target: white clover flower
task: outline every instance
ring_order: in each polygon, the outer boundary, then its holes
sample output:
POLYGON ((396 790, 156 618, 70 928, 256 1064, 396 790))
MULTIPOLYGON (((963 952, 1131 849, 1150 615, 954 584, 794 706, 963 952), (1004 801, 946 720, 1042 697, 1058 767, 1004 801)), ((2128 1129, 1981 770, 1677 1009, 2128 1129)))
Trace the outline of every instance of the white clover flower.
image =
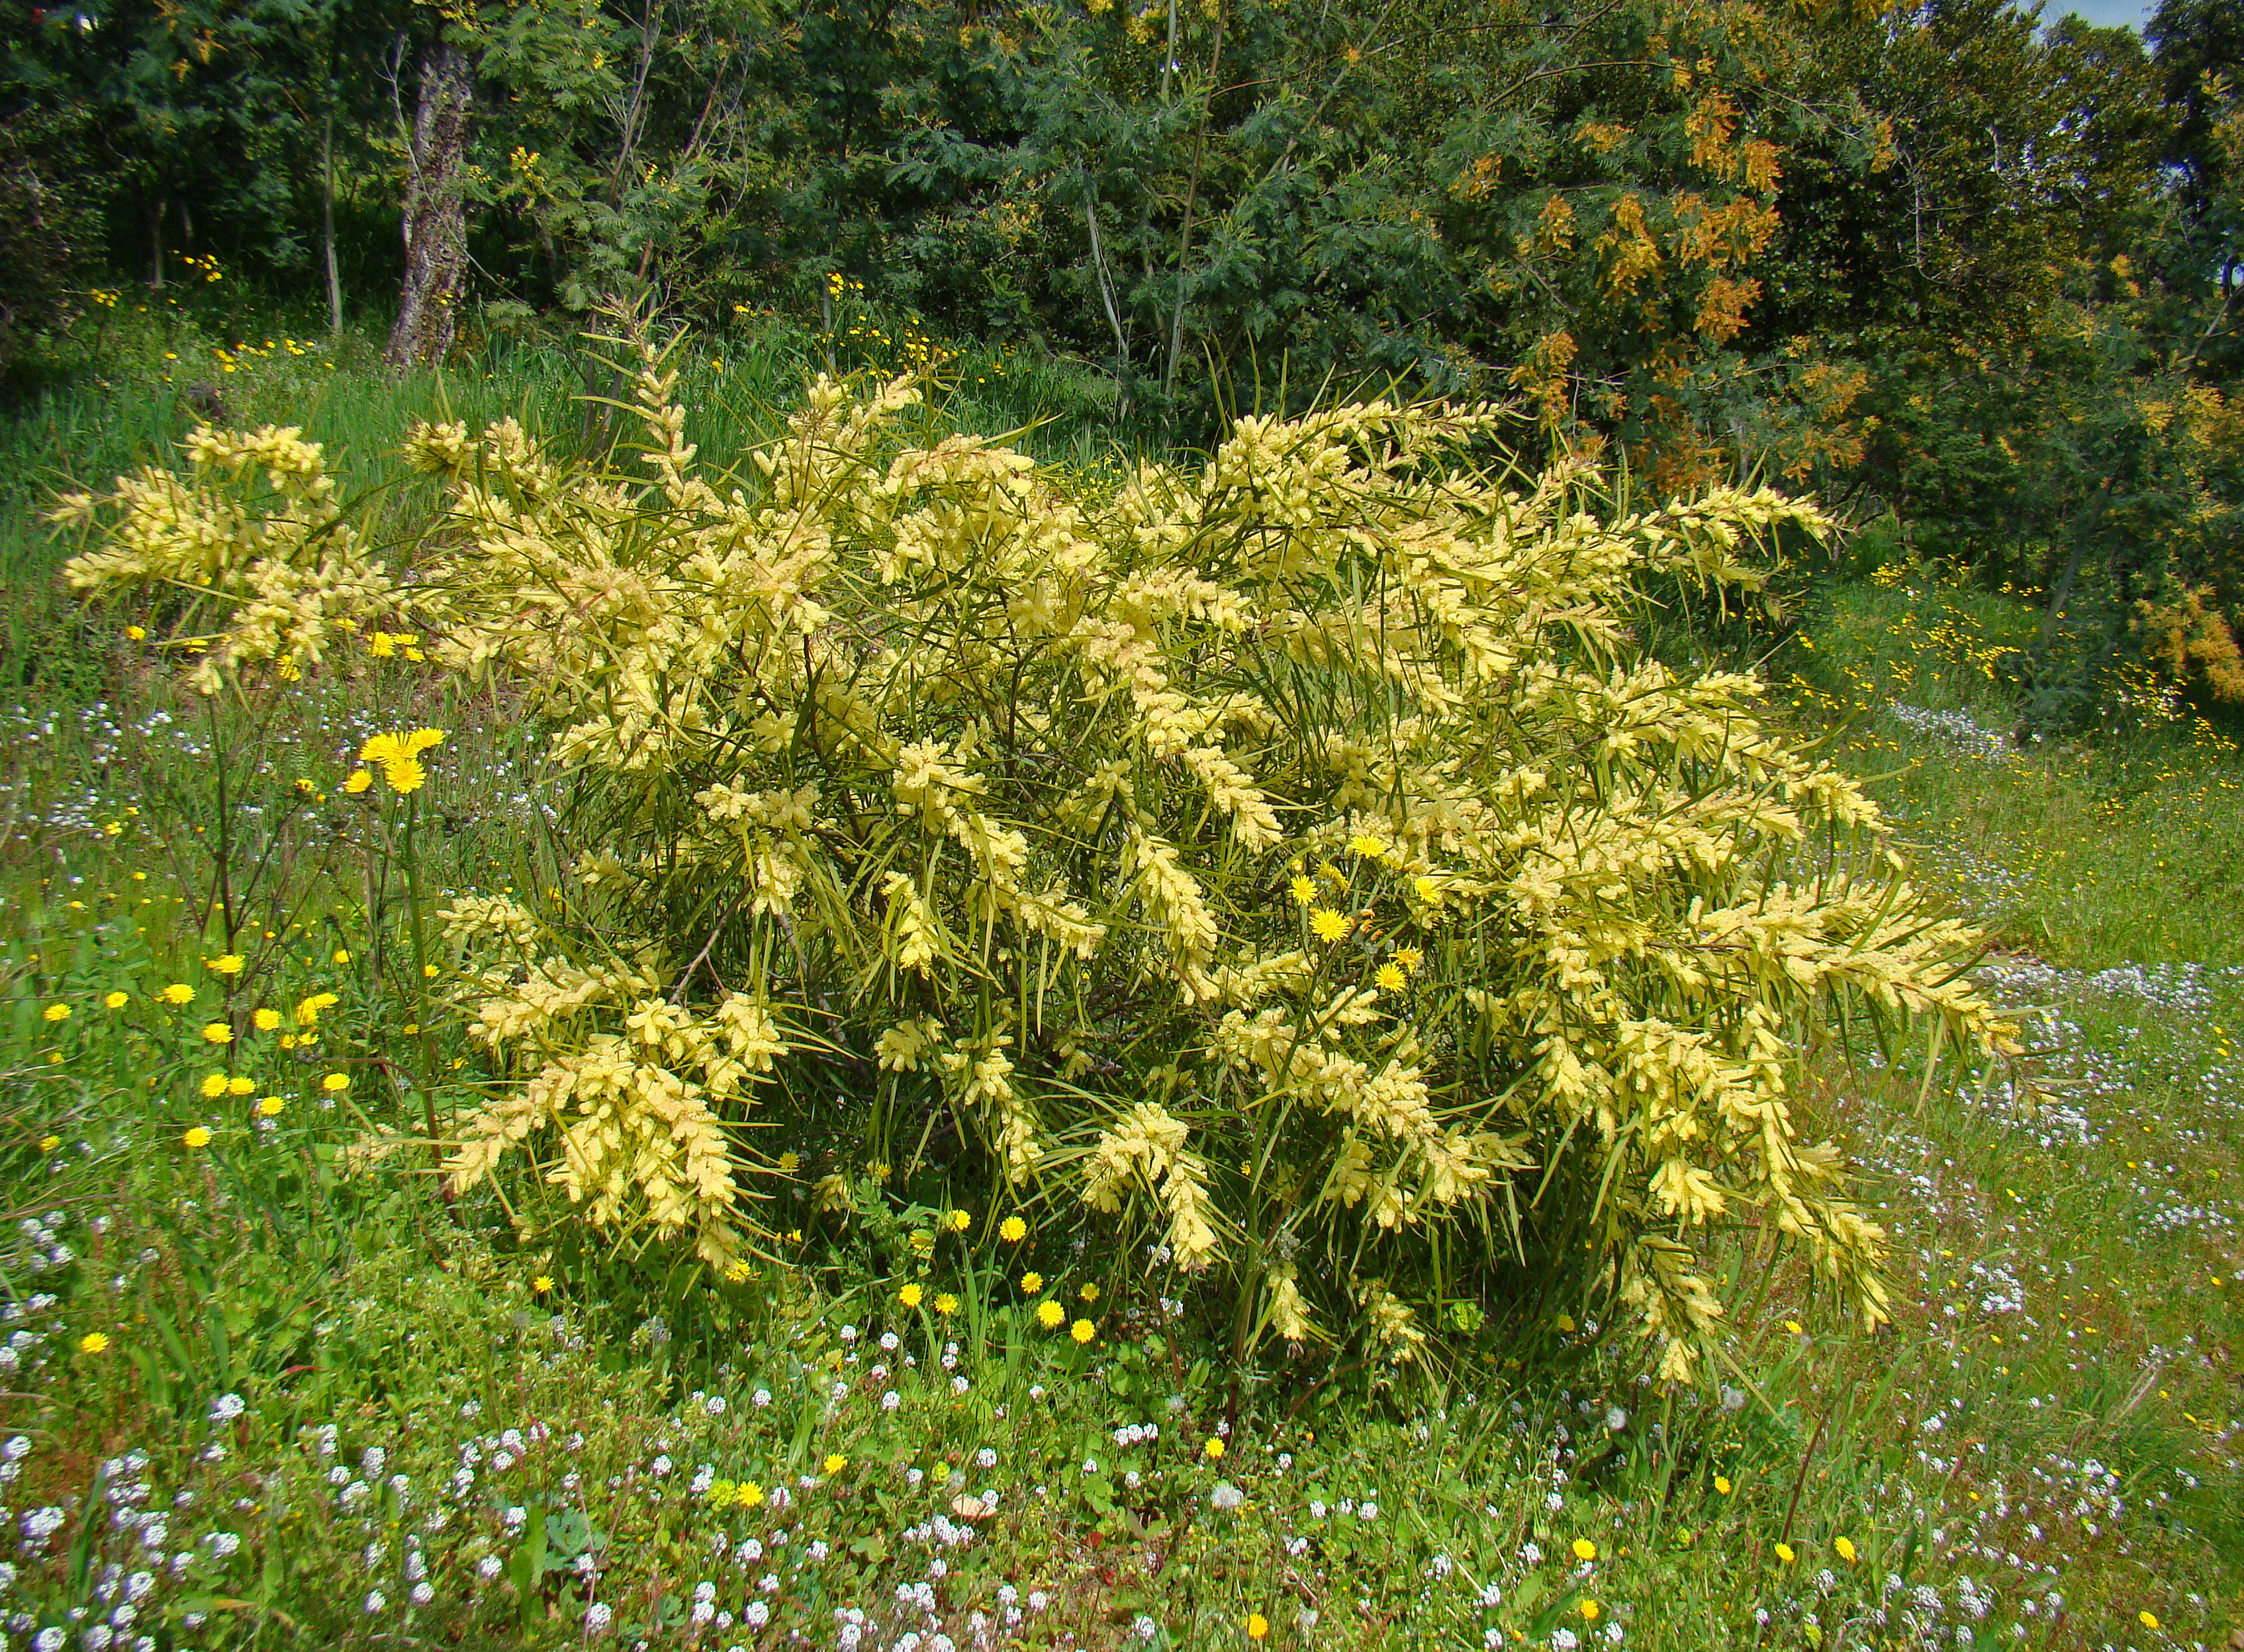
POLYGON ((368 1615, 376 1614, 383 1610, 387 1604, 386 1597, 382 1590, 377 1588, 368 1593, 362 1604, 362 1611, 368 1615))
POLYGON ((410 1591, 410 1598, 415 1604, 423 1606, 429 1604, 434 1599, 435 1592, 432 1586, 425 1581, 415 1584, 410 1591))
POLYGON ((587 1608, 584 1621, 585 1631, 589 1635, 597 1635, 605 1632, 612 1621, 612 1608, 606 1603, 595 1601, 587 1608))
POLYGON ((208 1413, 211 1420, 220 1422, 231 1420, 243 1414, 247 1408, 245 1400, 238 1393, 227 1392, 219 1396, 212 1401, 208 1413))
POLYGON ((497 1554, 486 1556, 477 1562, 476 1569, 479 1576, 487 1581, 497 1579, 503 1568, 503 1561, 497 1554))
POLYGON ((752 1404, 759 1408, 767 1407, 771 1404, 772 1395, 767 1388, 758 1387, 751 1396, 752 1404))
POLYGON ((986 1470, 994 1468, 997 1462, 997 1453, 992 1447, 985 1446, 977 1451, 975 1460, 977 1467, 986 1470))

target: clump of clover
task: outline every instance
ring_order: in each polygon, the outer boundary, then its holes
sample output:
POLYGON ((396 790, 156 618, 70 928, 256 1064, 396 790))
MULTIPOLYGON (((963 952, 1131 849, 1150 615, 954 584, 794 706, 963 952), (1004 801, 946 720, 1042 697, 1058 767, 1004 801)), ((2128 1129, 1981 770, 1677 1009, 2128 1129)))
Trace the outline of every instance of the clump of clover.
MULTIPOLYGON (((1821 514, 1763 488, 1635 509, 1583 462, 1517 484, 1481 466, 1497 410, 1369 402, 1288 420, 1242 418, 1212 458, 1096 487, 970 435, 913 447, 898 432, 917 393, 902 380, 862 393, 823 378, 743 481, 700 469, 662 347, 632 342, 643 476, 577 469, 540 455, 513 425, 419 427, 408 452, 444 483, 444 504, 418 536, 416 584, 358 597, 369 613, 406 610, 450 670, 507 684, 550 728, 585 846, 567 922, 486 896, 447 910, 452 940, 490 958, 464 1013, 508 1079, 451 1163, 463 1190, 522 1157, 618 1233, 646 1222, 731 1268, 754 1242, 751 1127, 784 1101, 841 1133, 949 1113, 1000 1196, 1159 1245, 1236 1313, 1233 1345, 1350 1339, 1402 1363, 1511 1257, 1569 1255, 1627 1307, 1668 1378, 1690 1377, 1725 1333, 1709 1246, 1725 1225, 1773 1224, 1866 1325, 1883 1318, 1882 1232, 1847 1198, 1837 1151, 1796 1138, 1790 1111, 1802 1044, 1841 1016, 1932 1017, 1950 1047, 2006 1048, 2011 1032, 1959 972, 1979 942, 1905 882, 1855 785, 1771 736, 1747 675, 1678 676, 1636 651, 1625 619, 1646 576, 1754 586, 1759 546, 1781 523, 1821 533, 1821 514)), ((320 589, 280 624, 246 600, 246 630, 213 651, 242 670, 347 615, 320 589)), ((95 586, 122 563, 97 551, 71 577, 95 586)))

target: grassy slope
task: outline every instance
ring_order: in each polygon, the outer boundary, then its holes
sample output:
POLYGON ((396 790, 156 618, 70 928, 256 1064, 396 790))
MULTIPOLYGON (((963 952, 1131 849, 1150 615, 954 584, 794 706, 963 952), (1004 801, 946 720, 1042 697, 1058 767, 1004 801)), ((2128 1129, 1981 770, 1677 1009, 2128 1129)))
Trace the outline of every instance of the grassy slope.
MULTIPOLYGON (((329 787, 364 731, 411 715, 457 729, 441 779, 457 816, 433 875, 496 884, 535 872, 520 754, 482 709, 437 702, 402 664, 303 693, 295 727, 214 726, 109 624, 59 607, 21 512, 40 476, 101 477, 185 428, 154 350, 120 384, 60 399, 13 428, 1 469, 18 736, 8 784, 4 1155, 14 1245, 0 1260, 24 1338, 4 1386, 26 1449, 1 1500, 35 1532, 0 1607, 44 1624, 113 1622, 117 1645, 575 1644, 597 1600, 624 1645, 852 1644, 896 1644, 1233 1645, 1263 1623, 1273 1644, 1803 1645, 2221 1645, 2244 1622, 2234 1353, 2244 1269, 2235 1224, 2240 839, 2237 756, 2181 727, 2131 742, 2014 752, 1891 705, 2003 720, 1985 662, 2021 623, 2001 604, 1923 588, 1846 586, 1826 594, 1790 657, 1797 709, 1894 806, 1925 868, 1998 925, 2015 992, 2033 1005, 2038 1096, 1995 1074, 1924 1075, 1921 1048, 1851 1068, 1818 1055, 1817 1119, 1864 1162, 1896 1240, 1896 1329, 1869 1341, 1839 1332, 1797 1277, 1740 1255, 1734 1302, 1760 1358, 1709 1395, 1656 1396, 1596 1325, 1504 1325, 1423 1391, 1279 1381, 1215 1455, 1227 1402, 1119 1261, 972 1231, 935 1238, 934 1285, 959 1298, 953 1314, 774 1279, 722 1298, 456 1230, 415 1163, 355 1165, 342 1150, 382 1100, 410 988, 382 947, 388 908, 340 802, 303 806, 289 879, 245 894, 250 962, 233 990, 287 1010, 316 988, 338 994, 314 1045, 200 1040, 226 990, 206 963, 213 750, 267 765, 274 811, 298 774, 329 787), (1086 1348, 1031 1321, 1026 1269, 1097 1329, 1086 1348), (160 1527, 78 1518, 89 1495, 160 1527), (201 1094, 219 1070, 253 1079, 247 1096, 201 1094), (177 1008, 151 996, 175 980, 199 995, 177 1008)), ((558 353, 521 352, 494 378, 388 382, 277 343, 220 378, 234 410, 378 454, 409 411, 516 408, 565 428, 575 368, 558 353)), ((703 443, 721 452, 799 373, 807 341, 777 334, 697 357, 703 443)), ((1097 404, 1061 372, 985 362, 956 421, 989 429, 1057 408, 1051 451, 1083 456, 1097 404)))

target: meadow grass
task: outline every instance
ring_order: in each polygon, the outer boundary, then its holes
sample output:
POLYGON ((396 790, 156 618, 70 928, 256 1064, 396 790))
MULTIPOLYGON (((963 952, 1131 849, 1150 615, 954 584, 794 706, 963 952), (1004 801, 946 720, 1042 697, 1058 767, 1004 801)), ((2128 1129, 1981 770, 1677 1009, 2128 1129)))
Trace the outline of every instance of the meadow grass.
MULTIPOLYGON (((1888 803, 1919 869, 1994 928, 1990 972, 2024 1016, 2031 1054, 2020 1067, 1963 1070, 1920 1042, 1809 1049, 1805 1124, 1848 1148, 1894 1241, 1894 1326, 1862 1337, 1789 1265, 1734 1244, 1727 1299, 1750 1354, 1701 1389, 1662 1392, 1616 1328, 1523 1305, 1403 1373, 1313 1358, 1228 1380, 1193 1321, 1130 1256, 1002 1231, 923 1185, 830 1209, 821 1143, 770 1142, 794 1177, 767 1216, 783 1252, 745 1280, 536 1231, 494 1196, 449 1202, 432 1177, 412 1094, 425 1068, 472 1106, 471 1051, 425 1013, 400 874, 402 804, 341 784, 368 732, 423 722, 451 731, 416 815, 417 875, 436 891, 551 879, 559 862, 545 779, 504 705, 458 695, 403 658, 360 662, 272 698, 199 701, 159 655, 52 593, 53 551, 27 518, 40 488, 158 454, 186 428, 169 322, 110 377, 48 398, 5 435, 11 637, 0 961, 5 1211, 0 1624, 10 1649, 333 1646, 1027 1647, 2194 1647, 2244 1645, 2244 1498, 2235 1358, 2244 1295, 2237 1190, 2243 764, 2219 732, 2181 717, 2105 738, 2016 745, 2001 660, 2033 621, 2019 606, 1917 581, 1824 587, 1774 671, 1794 713, 1888 803)), ((371 344, 302 354, 226 334, 228 410, 289 422, 379 462, 408 416, 520 416, 581 431, 584 358, 556 346, 500 346, 483 371, 390 381, 363 369, 371 344)), ((694 355, 693 439, 735 452, 824 357, 912 348, 900 323, 830 343, 780 327, 694 355)), ((957 428, 1048 422, 1046 457, 1102 462, 1097 403, 1062 366, 986 357, 943 411, 957 428)))

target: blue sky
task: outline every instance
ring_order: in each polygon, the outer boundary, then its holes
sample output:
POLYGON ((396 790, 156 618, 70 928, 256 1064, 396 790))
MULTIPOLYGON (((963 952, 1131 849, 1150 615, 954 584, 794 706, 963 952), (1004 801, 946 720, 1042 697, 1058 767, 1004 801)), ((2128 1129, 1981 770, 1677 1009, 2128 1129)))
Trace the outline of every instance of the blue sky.
POLYGON ((2041 15, 2045 24, 2073 12, 2099 25, 2131 24, 2140 30, 2155 10, 2155 0, 2138 4, 2135 0, 2048 0, 2041 15))

